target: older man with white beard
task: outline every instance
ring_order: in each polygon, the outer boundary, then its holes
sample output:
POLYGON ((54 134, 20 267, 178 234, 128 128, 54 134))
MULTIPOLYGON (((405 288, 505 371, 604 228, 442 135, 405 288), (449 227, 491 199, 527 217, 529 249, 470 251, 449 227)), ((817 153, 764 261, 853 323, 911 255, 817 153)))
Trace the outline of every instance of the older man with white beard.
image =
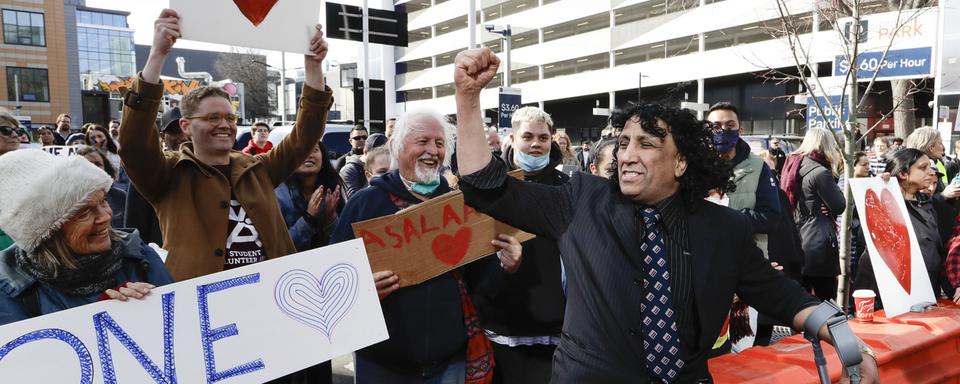
MULTIPOLYGON (((492 350, 477 322, 459 270, 455 270, 420 284, 399 289, 399 277, 391 271, 376 271, 374 276, 390 339, 356 352, 356 383, 489 383, 492 376, 492 350)), ((388 143, 393 170, 371 181, 370 186, 355 193, 343 210, 331 238, 331 244, 355 238, 351 223, 388 215, 451 191, 447 182, 440 174, 441 167, 450 163, 446 153, 452 153, 454 146, 454 127, 443 116, 431 111, 420 110, 409 112, 397 119, 393 136, 388 143)), ((502 251, 498 253, 503 269, 512 272, 519 268, 520 243, 513 237, 501 235, 492 243, 502 251)))

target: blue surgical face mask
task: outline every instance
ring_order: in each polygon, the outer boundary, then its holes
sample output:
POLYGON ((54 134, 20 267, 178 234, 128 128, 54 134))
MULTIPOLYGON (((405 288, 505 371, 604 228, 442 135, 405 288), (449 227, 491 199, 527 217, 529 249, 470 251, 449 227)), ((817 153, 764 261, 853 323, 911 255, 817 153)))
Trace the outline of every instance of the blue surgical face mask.
POLYGON ((729 152, 735 148, 740 136, 739 130, 732 130, 724 129, 718 133, 713 133, 713 141, 718 152, 723 153, 729 152))
POLYGON ((518 150, 514 150, 514 161, 519 168, 526 172, 536 172, 545 168, 549 163, 550 159, 549 152, 539 157, 528 155, 518 150))
POLYGON ((430 195, 439 187, 440 183, 439 176, 432 181, 433 182, 427 183, 413 183, 410 188, 414 192, 421 195, 426 196, 430 195))

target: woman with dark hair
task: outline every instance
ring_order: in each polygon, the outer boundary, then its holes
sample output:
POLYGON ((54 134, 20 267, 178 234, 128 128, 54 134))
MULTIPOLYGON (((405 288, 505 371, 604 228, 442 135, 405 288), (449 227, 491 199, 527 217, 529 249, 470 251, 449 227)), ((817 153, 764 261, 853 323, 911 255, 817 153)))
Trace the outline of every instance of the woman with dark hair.
POLYGON ((840 274, 839 255, 839 245, 835 218, 845 210, 846 205, 844 197, 837 183, 837 179, 842 169, 843 158, 833 133, 823 128, 809 128, 799 148, 790 155, 786 160, 781 178, 781 188, 786 192, 801 239, 801 244, 805 257, 802 272, 804 286, 822 300, 835 299, 838 287, 837 278, 840 274))
MULTIPOLYGON (((935 293, 939 294, 939 278, 945 253, 945 248, 940 233, 935 208, 931 202, 932 186, 938 183, 934 163, 925 152, 912 148, 904 148, 888 156, 888 162, 885 170, 889 175, 897 178, 918 243, 925 266, 935 293)), ((861 257, 856 277, 853 284, 853 289, 871 289, 877 292, 877 285, 871 262, 869 253, 865 252, 861 257)), ((881 303, 878 296, 877 304, 881 303)))
POLYGON ((114 181, 110 188, 107 192, 105 198, 113 212, 112 226, 115 228, 124 228, 126 199, 128 194, 118 185, 117 180, 118 175, 117 171, 103 153, 97 149, 91 146, 81 146, 77 148, 76 155, 82 156, 95 165, 106 172, 111 178, 114 181))
POLYGON ((49 146, 56 145, 55 137, 55 133, 53 129, 49 127, 43 126, 45 127, 41 127, 37 130, 38 142, 43 146, 49 146))
MULTIPOLYGON (((318 143, 314 150, 293 174, 275 190, 283 217, 295 246, 301 252, 327 245, 336 220, 346 203, 341 194, 344 183, 332 165, 325 147, 322 143, 318 143)), ((329 361, 305 369, 295 374, 297 380, 303 379, 311 383, 331 383, 332 366, 329 361)))
POLYGON ((327 245, 332 227, 339 213, 343 209, 345 202, 342 198, 343 182, 338 173, 332 165, 323 144, 319 143, 314 150, 294 173, 294 174, 276 188, 276 192, 282 213, 290 234, 298 251, 303 251, 327 245))
POLYGON ((86 144, 100 150, 109 160, 115 169, 119 170, 121 167, 120 158, 118 154, 118 148, 116 143, 112 138, 106 128, 98 124, 91 124, 86 132, 86 144))

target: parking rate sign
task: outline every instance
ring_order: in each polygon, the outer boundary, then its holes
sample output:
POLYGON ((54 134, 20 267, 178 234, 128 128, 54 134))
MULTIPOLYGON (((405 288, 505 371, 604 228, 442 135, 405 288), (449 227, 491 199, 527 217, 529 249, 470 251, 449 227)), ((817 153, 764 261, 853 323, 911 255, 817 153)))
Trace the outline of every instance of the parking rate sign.
MULTIPOLYGON (((859 55, 856 62, 858 80, 872 80, 875 72, 878 79, 901 77, 920 77, 932 75, 932 49, 928 47, 894 50, 890 50, 884 58, 882 52, 866 52, 859 55)), ((844 76, 850 69, 850 65, 845 56, 836 56, 834 63, 834 76, 844 76)))
POLYGON ((823 115, 812 97, 807 99, 807 128, 817 127, 824 128, 834 131, 839 131, 847 120, 849 113, 846 97, 838 95, 825 96, 817 96, 816 99, 824 111, 823 115), (833 106, 838 107, 842 104, 842 115, 838 117, 835 110, 829 107, 827 103, 827 97, 833 106))
POLYGON ((521 104, 521 93, 520 89, 514 88, 501 88, 499 95, 498 128, 512 128, 512 123, 511 121, 513 112, 520 108, 521 104))

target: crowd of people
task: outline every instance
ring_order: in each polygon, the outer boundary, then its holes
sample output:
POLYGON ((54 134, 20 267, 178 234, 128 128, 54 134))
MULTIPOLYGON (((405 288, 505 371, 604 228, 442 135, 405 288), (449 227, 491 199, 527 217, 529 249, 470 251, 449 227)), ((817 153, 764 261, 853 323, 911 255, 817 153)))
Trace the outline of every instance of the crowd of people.
MULTIPOLYGON (((71 115, 59 115, 56 127, 36 130, 40 145, 78 145, 76 156, 58 157, 37 149, 18 149, 26 133, 7 111, 0 115, 0 325, 106 299, 141 299, 157 286, 264 261, 355 238, 352 223, 392 214, 459 188, 469 206, 537 237, 522 243, 510 235, 494 234, 495 254, 416 285, 399 288, 403 277, 391 271, 372 271, 390 339, 355 352, 356 383, 709 382, 708 358, 739 350, 733 344, 753 333, 756 346, 770 343, 773 326, 799 329, 820 300, 836 299, 840 266, 837 217, 849 206, 842 193, 844 156, 832 131, 811 127, 797 150, 786 154, 775 139, 768 150, 755 154, 742 138, 741 116, 735 105, 718 102, 701 121, 688 111, 653 104, 632 104, 615 111, 599 140, 576 146, 569 136, 556 130, 551 116, 537 106, 517 109, 506 136, 482 123, 479 95, 498 71, 499 59, 487 48, 462 51, 455 60, 456 123, 432 110, 414 110, 390 120, 383 135, 357 125, 349 134, 350 152, 334 159, 320 140, 333 97, 321 70, 328 46, 318 25, 304 64, 305 82, 294 129, 278 142, 269 141, 270 125, 254 124, 248 142, 237 149, 237 117, 225 91, 213 86, 195 88, 155 123, 163 93, 159 73, 181 31, 177 12, 165 9, 157 20, 149 58, 125 96, 122 120, 73 130, 71 115), (755 330, 744 319, 748 305, 761 314, 755 330)), ((919 128, 900 145, 883 137, 875 139, 872 152, 856 154, 854 177, 897 178, 932 282, 940 294, 953 297, 960 279, 960 233, 954 201, 960 196, 960 160, 946 157, 940 135, 931 128, 919 128)), ((877 289, 862 236, 853 242, 855 287, 877 289)), ((276 382, 330 382, 330 362, 292 373, 276 382)), ((864 383, 877 379, 877 367, 871 349, 862 344, 864 383)))

